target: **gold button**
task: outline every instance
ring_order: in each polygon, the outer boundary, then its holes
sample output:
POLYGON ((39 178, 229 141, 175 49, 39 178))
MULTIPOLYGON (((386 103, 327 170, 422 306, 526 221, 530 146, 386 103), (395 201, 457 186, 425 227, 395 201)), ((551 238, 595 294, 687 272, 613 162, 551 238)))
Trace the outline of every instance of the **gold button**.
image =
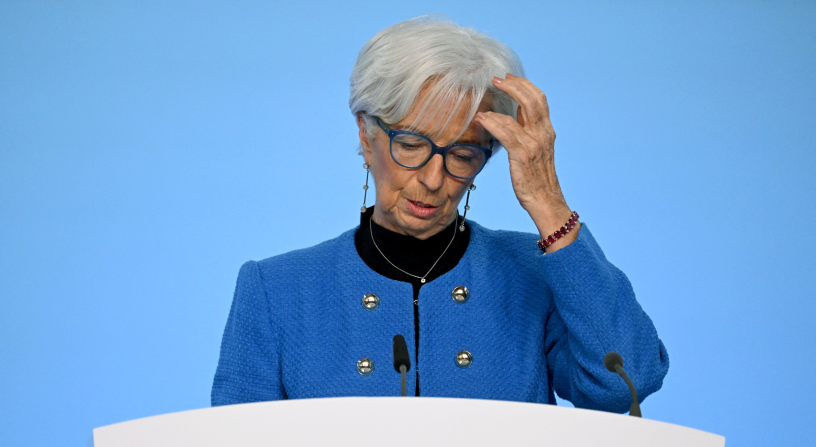
POLYGON ((472 365, 473 359, 471 353, 465 350, 463 350, 456 354, 455 360, 457 365, 461 368, 467 368, 472 365))
POLYGON ((379 305, 379 300, 378 296, 372 293, 368 293, 363 296, 362 302, 362 306, 367 310, 371 311, 376 309, 379 305))
POLYGON ((468 300, 469 296, 469 290, 464 286, 459 286, 454 288, 451 295, 453 300, 457 303, 462 304, 468 300))
POLYGON ((373 372, 374 368, 374 364, 372 360, 368 358, 361 358, 357 363, 357 370, 360 374, 365 376, 369 375, 373 372))

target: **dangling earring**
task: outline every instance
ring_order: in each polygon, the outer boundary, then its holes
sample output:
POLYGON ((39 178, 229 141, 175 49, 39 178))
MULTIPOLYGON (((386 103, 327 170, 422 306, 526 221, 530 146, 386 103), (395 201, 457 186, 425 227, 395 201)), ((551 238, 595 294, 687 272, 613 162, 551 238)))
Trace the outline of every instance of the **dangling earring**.
POLYGON ((476 189, 476 185, 475 184, 471 184, 468 189, 466 200, 466 204, 464 208, 464 210, 462 222, 460 226, 459 225, 459 230, 460 232, 464 232, 465 228, 465 219, 467 211, 470 209, 469 204, 469 200, 470 192, 476 189))
POLYGON ((370 170, 370 166, 368 163, 364 163, 362 168, 366 169, 366 181, 364 187, 363 185, 364 193, 364 198, 363 205, 361 208, 361 214, 365 213, 367 208, 366 205, 366 201, 368 186, 369 174, 370 170))

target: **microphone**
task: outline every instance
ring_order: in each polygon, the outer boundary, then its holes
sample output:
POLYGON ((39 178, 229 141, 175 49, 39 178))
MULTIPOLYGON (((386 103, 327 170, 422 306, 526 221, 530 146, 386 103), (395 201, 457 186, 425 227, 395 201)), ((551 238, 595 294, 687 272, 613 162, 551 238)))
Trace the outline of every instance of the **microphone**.
POLYGON ((411 367, 410 357, 404 337, 398 334, 393 339, 393 361, 395 370, 401 373, 401 396, 407 396, 406 391, 406 373, 411 367))
POLYGON ((623 368, 623 359, 617 352, 608 352, 604 358, 604 365, 609 371, 618 373, 624 380, 628 386, 632 397, 632 403, 630 407, 629 416, 642 417, 635 387, 623 368))

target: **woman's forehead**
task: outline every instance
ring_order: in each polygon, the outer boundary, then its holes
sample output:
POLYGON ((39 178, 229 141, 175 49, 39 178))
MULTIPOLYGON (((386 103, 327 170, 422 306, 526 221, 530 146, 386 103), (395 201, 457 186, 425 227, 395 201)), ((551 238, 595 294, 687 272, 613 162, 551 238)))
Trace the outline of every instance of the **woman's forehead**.
MULTIPOLYGON (((456 142, 463 142, 477 144, 483 144, 489 137, 482 125, 472 119, 470 104, 461 103, 457 106, 450 101, 446 101, 435 104, 424 104, 423 98, 421 94, 410 111, 403 119, 391 126, 395 129, 419 133, 432 139, 438 144, 447 145, 456 142)), ((490 103, 485 97, 481 102, 476 111, 482 112, 491 110, 490 103)))

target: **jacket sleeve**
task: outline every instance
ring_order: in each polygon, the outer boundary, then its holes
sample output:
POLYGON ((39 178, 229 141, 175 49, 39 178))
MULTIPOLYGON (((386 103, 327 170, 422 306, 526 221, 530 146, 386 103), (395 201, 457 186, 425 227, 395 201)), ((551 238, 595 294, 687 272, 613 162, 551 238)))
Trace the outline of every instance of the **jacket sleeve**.
POLYGON ((250 260, 242 266, 239 273, 231 309, 223 335, 219 360, 214 379, 211 395, 211 402, 213 406, 281 399, 285 398, 280 378, 280 365, 277 344, 277 337, 268 299, 257 263, 250 260))
POLYGON ((607 260, 585 224, 581 225, 577 239, 566 247, 542 257, 545 279, 553 293, 555 305, 547 323, 545 344, 549 371, 555 391, 563 398, 570 401, 577 407, 622 413, 628 411, 631 399, 628 387, 620 376, 607 370, 603 364, 604 355, 610 351, 618 352, 624 360, 624 368, 635 386, 640 400, 660 389, 669 366, 668 354, 652 322, 637 302, 630 282, 624 274, 607 260))

